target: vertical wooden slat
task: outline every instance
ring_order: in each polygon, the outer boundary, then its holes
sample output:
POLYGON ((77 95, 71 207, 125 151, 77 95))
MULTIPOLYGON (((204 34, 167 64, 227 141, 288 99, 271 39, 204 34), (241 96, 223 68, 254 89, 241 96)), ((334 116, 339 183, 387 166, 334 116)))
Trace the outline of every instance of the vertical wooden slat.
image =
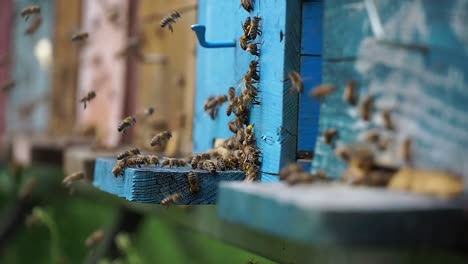
MULTIPOLYGON (((4 0, 0 2, 0 84, 4 83, 11 80, 12 76, 10 71, 11 63, 11 41, 12 19, 12 0, 4 0)), ((7 98, 5 94, 0 92, 0 137, 1 139, 4 135, 6 127, 5 121, 6 121, 7 102, 7 98)))
POLYGON ((81 8, 82 0, 71 0, 69 1, 56 1, 55 14, 55 19, 54 54, 53 61, 54 67, 52 73, 52 84, 51 113, 51 121, 49 125, 50 135, 65 135, 72 132, 75 122, 76 108, 74 107, 77 101, 77 81, 78 51, 73 44, 70 39, 73 32, 80 27, 81 8))
POLYGON ((83 48, 80 55, 79 78, 78 84, 79 88, 78 96, 82 96, 91 90, 96 90, 97 96, 89 105, 87 109, 83 110, 83 106, 77 104, 78 118, 78 123, 92 125, 96 126, 101 143, 111 146, 118 144, 120 139, 120 135, 117 130, 117 126, 123 116, 125 88, 125 71, 126 61, 123 59, 116 58, 115 54, 125 45, 127 37, 128 2, 115 0, 104 1, 84 0, 83 3, 82 30, 89 32, 89 39, 83 48), (117 23, 111 23, 107 18, 108 6, 115 5, 119 11, 119 18, 117 23), (105 2, 107 6, 100 5, 105 2))

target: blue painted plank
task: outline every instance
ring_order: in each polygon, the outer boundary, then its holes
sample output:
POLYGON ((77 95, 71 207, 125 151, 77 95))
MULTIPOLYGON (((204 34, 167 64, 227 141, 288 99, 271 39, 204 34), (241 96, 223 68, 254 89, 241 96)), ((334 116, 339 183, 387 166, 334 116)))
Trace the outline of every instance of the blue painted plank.
POLYGON ((301 73, 304 83, 304 91, 300 94, 299 101, 298 139, 298 151, 314 151, 317 136, 319 116, 320 106, 319 102, 316 100, 309 97, 309 92, 322 83, 322 58, 314 56, 302 56, 301 73))
POLYGON ((215 204, 217 195, 218 185, 220 181, 242 181, 245 177, 244 173, 240 171, 225 171, 212 174, 203 170, 193 170, 189 167, 173 168, 172 169, 155 167, 131 168, 126 170, 124 177, 114 177, 112 170, 117 160, 100 158, 96 160, 94 175, 94 186, 102 190, 124 198, 130 201, 145 203, 152 203, 159 204, 162 199, 171 194, 178 193, 182 194, 182 200, 177 204, 215 204), (189 187, 187 181, 187 173, 191 171, 198 173, 200 184, 200 192, 196 194, 190 194, 189 187))
POLYGON ((15 24, 14 30, 13 75, 17 85, 11 94, 9 104, 9 109, 7 117, 8 131, 12 133, 21 131, 26 132, 41 133, 47 130, 49 119, 49 112, 48 99, 49 95, 51 62, 54 28, 54 1, 50 0, 39 1, 27 0, 15 0, 14 24, 15 24), (32 4, 37 4, 41 7, 42 23, 37 32, 32 35, 25 35, 25 31, 32 19, 27 22, 19 15, 22 9, 32 4), (19 107, 37 101, 37 106, 30 116, 25 118, 20 117, 18 111, 19 107), (39 58, 38 54, 44 55, 42 61, 39 58))
MULTIPOLYGON (((251 123, 255 123, 255 132, 258 142, 258 146, 263 154, 263 162, 261 170, 266 173, 264 179, 269 178, 267 174, 277 174, 281 166, 295 159, 297 139, 297 94, 289 93, 289 84, 285 81, 288 71, 299 70, 300 62, 300 49, 298 40, 300 36, 301 15, 300 0, 292 1, 257 1, 254 14, 262 16, 262 31, 263 29, 260 63, 260 70, 261 80, 259 84, 259 100, 261 104, 252 108, 251 117, 251 123), (281 40, 281 33, 285 37, 281 40)), ((239 94, 242 86, 241 79, 248 69, 249 62, 256 58, 237 46, 236 48, 212 49, 198 48, 196 105, 194 125, 194 152, 202 152, 212 148, 214 139, 219 138, 227 138, 233 135, 228 131, 227 124, 230 119, 225 116, 223 107, 217 120, 211 121, 208 116, 203 110, 203 105, 208 96, 226 93, 229 86, 237 86, 239 94)), ((211 1, 201 0, 199 4, 199 23, 207 25, 207 39, 213 41, 220 41, 234 39, 238 42, 239 37, 243 34, 241 24, 248 15, 235 1, 211 1), (219 14, 223 14, 223 19, 219 20, 219 14)))
POLYGON ((302 8, 303 8, 302 15, 302 42, 301 55, 322 55, 323 16, 323 2, 304 2, 302 8))
MULTIPOLYGON (((460 50, 465 48, 468 43, 468 37, 466 33, 466 13, 468 9, 468 5, 465 0, 447 1, 432 0, 420 1, 392 0, 380 0, 375 2, 384 29, 385 39, 398 43, 404 43, 439 48, 460 50)), ((367 12, 363 0, 330 0, 325 2, 324 26, 327 33, 324 37, 324 54, 325 58, 343 58, 359 56, 364 47, 360 44, 364 41, 371 41, 375 40, 367 12)))
POLYGON ((379 189, 332 185, 306 185, 290 187, 282 183, 271 184, 261 183, 232 183, 220 184, 218 204, 218 214, 221 219, 286 239, 305 243, 310 246, 321 248, 328 246, 355 247, 390 248, 456 248, 468 242, 464 233, 466 229, 463 205, 465 200, 445 200, 379 189))

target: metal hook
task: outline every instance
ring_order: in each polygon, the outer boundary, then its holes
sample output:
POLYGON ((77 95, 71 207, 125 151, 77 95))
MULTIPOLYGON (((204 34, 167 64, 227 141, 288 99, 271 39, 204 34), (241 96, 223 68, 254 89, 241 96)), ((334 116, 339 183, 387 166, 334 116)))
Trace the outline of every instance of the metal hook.
POLYGON ((235 47, 236 45, 235 41, 227 42, 207 42, 205 38, 206 26, 204 25, 199 24, 195 24, 191 26, 192 29, 195 33, 201 46, 207 48, 222 48, 235 47))

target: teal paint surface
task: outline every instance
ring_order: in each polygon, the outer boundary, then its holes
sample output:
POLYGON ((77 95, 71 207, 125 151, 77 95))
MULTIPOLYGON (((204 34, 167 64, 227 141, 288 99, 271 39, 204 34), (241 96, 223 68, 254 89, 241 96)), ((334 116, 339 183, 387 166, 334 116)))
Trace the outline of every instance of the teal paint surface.
POLYGON ((8 131, 13 132, 25 132, 40 133, 45 132, 48 126, 49 110, 47 99, 50 92, 50 73, 52 65, 45 67, 40 65, 35 53, 39 41, 48 41, 52 46, 54 30, 54 1, 50 0, 37 1, 29 0, 16 0, 14 3, 14 25, 13 36, 14 40, 13 51, 13 65, 12 69, 14 78, 16 81, 16 86, 11 94, 9 104, 9 109, 7 117, 8 127, 8 131), (21 9, 34 4, 40 5, 41 9, 42 23, 37 32, 32 35, 25 35, 25 31, 29 24, 34 18, 31 16, 27 23, 20 15, 21 9), (17 110, 21 107, 32 102, 41 100, 31 115, 25 118, 20 117, 17 110))

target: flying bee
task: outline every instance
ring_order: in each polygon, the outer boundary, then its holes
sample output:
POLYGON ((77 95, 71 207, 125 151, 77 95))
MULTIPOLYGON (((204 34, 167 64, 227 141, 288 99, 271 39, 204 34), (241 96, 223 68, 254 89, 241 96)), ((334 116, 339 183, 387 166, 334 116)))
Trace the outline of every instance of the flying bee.
POLYGON ((173 24, 175 24, 177 20, 181 17, 179 13, 177 11, 173 11, 175 12, 172 12, 168 15, 162 18, 160 22, 160 27, 163 28, 167 27, 172 33, 173 31, 173 24))
POLYGON ((178 193, 176 193, 168 196, 161 200, 161 205, 162 205, 167 208, 171 205, 176 203, 182 199, 182 195, 178 193))
POLYGON ((83 41, 88 39, 89 35, 87 32, 79 32, 81 33, 77 33, 73 35, 72 34, 71 40, 74 42, 83 41))
POLYGON ((126 165, 124 161, 120 160, 118 161, 117 161, 114 167, 112 172, 115 177, 122 176, 123 176, 125 171, 126 165))
POLYGON ((153 107, 149 107, 143 111, 143 114, 146 116, 150 116, 155 112, 155 108, 153 107))
POLYGON ((295 91, 298 93, 302 93, 304 89, 304 84, 301 75, 296 71, 290 71, 288 75, 292 85, 290 88, 291 93, 292 92, 295 91))
POLYGON ((262 31, 258 28, 260 28, 260 22, 262 18, 257 16, 254 16, 248 33, 249 39, 253 40, 256 39, 257 35, 261 36, 262 35, 262 31))
POLYGON ((189 189, 192 194, 197 193, 200 191, 199 178, 197 174, 195 172, 191 171, 187 174, 187 180, 189 185, 189 189))
POLYGON ((119 124, 118 128, 118 132, 123 132, 134 125, 136 122, 136 118, 133 116, 128 116, 119 124))
POLYGON ((383 109, 381 113, 382 115, 383 124, 385 128, 389 130, 393 130, 394 128, 394 127, 391 115, 391 110, 389 109, 383 109))
POLYGON ((149 165, 154 164, 152 165, 158 166, 160 164, 159 159, 159 157, 154 155, 150 155, 146 157, 147 159, 148 166, 149 165))
POLYGON ((76 172, 69 175, 63 179, 62 183, 65 187, 69 187, 71 186, 73 182, 78 181, 84 179, 84 172, 80 171, 78 172, 76 172))
POLYGON ((33 34, 38 30, 42 23, 42 18, 39 14, 39 16, 36 16, 35 18, 27 28, 24 33, 26 34, 24 35, 29 35, 33 34))
POLYGON ((355 80, 351 80, 347 82, 344 93, 344 100, 351 105, 355 106, 356 105, 358 101, 358 97, 356 93, 357 85, 358 85, 356 81, 355 80))
POLYGON ((279 174, 280 178, 280 179, 284 180, 285 179, 290 175, 294 173, 303 172, 304 170, 305 169, 301 166, 295 163, 292 163, 282 169, 281 170, 279 174))
POLYGON ((374 103, 374 99, 371 95, 367 95, 364 99, 360 109, 361 118, 366 121, 369 121, 373 110, 374 103))
POLYGON ((241 0, 241 6, 248 12, 250 12, 254 10, 254 8, 255 0, 241 0))
POLYGON ((205 160, 203 163, 203 169, 204 169, 210 172, 211 173, 216 173, 216 166, 214 162, 210 160, 205 160))
POLYGON ((119 154, 118 153, 117 160, 122 160, 126 158, 131 156, 140 154, 140 149, 138 148, 133 148, 131 149, 130 149, 126 151, 119 154))
POLYGON ((164 131, 157 134, 151 139, 150 144, 152 147, 157 146, 162 148, 166 148, 165 147, 167 143, 172 137, 172 133, 169 131, 164 131))
POLYGON ((242 26, 242 27, 244 34, 245 38, 248 38, 251 25, 251 21, 252 22, 250 15, 249 17, 247 17, 242 26))
POLYGON ((99 229, 95 231, 85 240, 85 243, 86 247, 90 248, 94 248, 95 247, 104 240, 105 236, 105 232, 101 229, 99 229))
POLYGON ((167 158, 161 163, 161 167, 168 166, 170 168, 176 167, 180 167, 187 166, 187 161, 183 159, 169 158, 167 158))
POLYGON ((327 144, 331 144, 334 139, 338 136, 338 131, 335 129, 327 129, 324 133, 324 143, 327 144))
POLYGON ((240 46, 243 50, 247 50, 248 46, 249 42, 248 44, 248 38, 245 36, 241 36, 239 40, 240 46))
POLYGON ((411 163, 413 159, 412 154, 412 140, 409 138, 405 138, 402 145, 402 156, 403 160, 407 163, 411 163))
POLYGON ((260 44, 260 42, 255 42, 257 43, 249 43, 247 46, 247 47, 246 51, 252 54, 252 55, 259 56, 260 56, 260 51, 258 47, 258 44, 260 44))
POLYGON ((205 103, 204 108, 205 110, 210 116, 213 120, 216 118, 218 112, 220 107, 228 100, 228 96, 226 95, 221 95, 223 96, 210 97, 205 103))
POLYGON ((85 96, 80 99, 80 103, 83 103, 84 107, 85 110, 87 106, 87 102, 88 103, 96 97, 96 92, 94 91, 89 91, 85 96))
POLYGON ((309 96, 320 99, 322 99, 327 96, 331 94, 336 90, 335 86, 326 84, 325 84, 315 87, 309 94, 309 96))
POLYGON ((16 83, 14 80, 10 80, 5 82, 0 85, 0 91, 3 93, 7 94, 15 87, 16 83))
POLYGON ((39 14, 40 14, 41 10, 39 6, 37 5, 32 5, 23 9, 20 14, 21 16, 21 17, 25 18, 26 22, 28 20, 30 15, 39 14))

